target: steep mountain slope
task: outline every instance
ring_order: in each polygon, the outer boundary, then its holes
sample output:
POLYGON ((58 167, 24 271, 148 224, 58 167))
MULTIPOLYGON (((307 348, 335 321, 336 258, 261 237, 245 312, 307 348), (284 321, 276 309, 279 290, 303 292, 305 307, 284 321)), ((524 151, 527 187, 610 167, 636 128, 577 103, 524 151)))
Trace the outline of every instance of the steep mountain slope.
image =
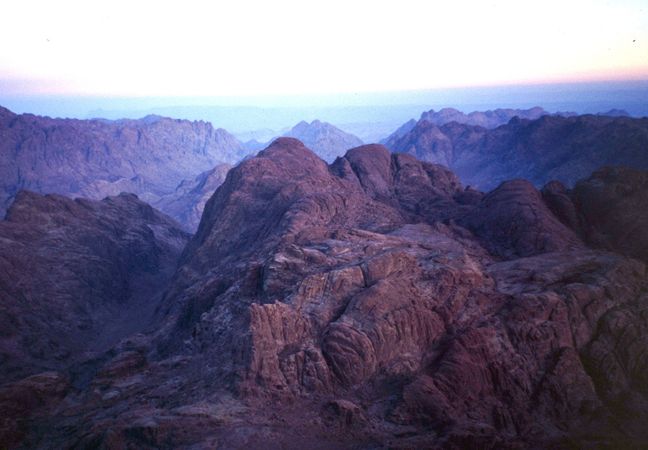
MULTIPOLYGON (((180 264, 155 313, 155 331, 126 340, 95 362, 91 373, 46 372, 0 386, 0 416, 13 417, 22 398, 24 433, 10 441, 30 448, 65 447, 349 448, 354 447, 432 448, 639 447, 647 443, 648 389, 645 373, 648 363, 648 281, 645 263, 622 255, 631 251, 612 221, 598 215, 599 203, 626 191, 633 195, 610 213, 625 216, 648 203, 644 174, 615 169, 595 174, 572 192, 553 182, 540 192, 527 182, 512 179, 486 195, 463 187, 452 171, 373 144, 352 149, 329 166, 296 139, 280 138, 260 154, 234 167, 207 203, 198 229, 183 253, 180 264)), ((639 213, 635 236, 645 236, 648 225, 639 213)))
POLYGON ((410 119, 410 120, 401 125, 401 126, 388 136, 380 141, 380 143, 387 146, 391 143, 396 141, 396 140, 401 138, 412 130, 416 126, 417 122, 415 119, 410 119))
POLYGON ((188 181, 184 181, 176 188, 175 193, 164 196, 156 202, 156 206, 182 223, 188 231, 195 232, 200 221, 205 204, 215 191, 224 181, 228 172, 233 167, 228 164, 219 164, 212 169, 198 175, 194 180, 188 181))
POLYGON ((345 132, 328 123, 315 120, 310 123, 303 121, 294 126, 291 130, 284 134, 285 137, 290 137, 295 138, 301 141, 323 159, 328 162, 332 162, 336 157, 344 155, 345 152, 351 148, 362 145, 362 141, 354 135, 345 132))
POLYGON ((443 164, 455 171, 464 183, 483 189, 492 189, 505 180, 516 178, 526 178, 538 187, 553 179, 559 180, 569 186, 605 165, 621 165, 642 169, 648 168, 648 119, 639 119, 587 115, 571 117, 545 116, 534 121, 514 119, 507 124, 491 130, 485 128, 454 123, 438 126, 425 120, 419 121, 411 131, 387 144, 392 151, 412 154, 423 160, 443 164))
POLYGON ((0 340, 1 375, 4 380, 39 371, 64 367, 88 353, 105 351, 124 337, 135 332, 133 320, 143 326, 151 318, 155 303, 155 296, 174 272, 177 260, 188 239, 177 223, 140 201, 130 193, 97 201, 81 199, 73 200, 57 195, 42 195, 22 190, 8 211, 6 220, 0 222, 0 310, 0 326, 2 333, 0 340))
POLYGON ((151 116, 138 120, 121 120, 117 121, 52 119, 28 114, 16 115, 0 107, 0 217, 4 214, 18 190, 27 189, 42 193, 57 193, 73 197, 80 196, 97 199, 130 191, 155 204, 161 196, 172 193, 183 180, 192 180, 199 174, 223 162, 233 163, 243 158, 246 154, 239 142, 224 130, 213 128, 210 123, 183 121, 151 116))

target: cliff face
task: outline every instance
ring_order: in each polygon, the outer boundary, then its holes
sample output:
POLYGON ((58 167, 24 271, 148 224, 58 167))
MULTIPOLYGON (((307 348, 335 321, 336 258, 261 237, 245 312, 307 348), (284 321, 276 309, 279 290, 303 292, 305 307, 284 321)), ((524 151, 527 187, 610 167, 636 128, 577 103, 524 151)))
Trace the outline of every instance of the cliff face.
MULTIPOLYGON (((20 413, 30 418, 21 436, 6 434, 26 446, 182 446, 342 448, 386 445, 410 448, 507 448, 561 446, 638 446, 648 442, 644 424, 648 420, 647 269, 628 246, 621 229, 626 223, 607 219, 597 206, 623 192, 633 193, 608 214, 646 220, 629 212, 646 203, 645 172, 628 175, 618 168, 597 173, 571 191, 556 182, 539 191, 528 182, 513 179, 487 194, 463 187, 455 175, 443 167, 373 145, 354 148, 329 166, 296 139, 280 138, 260 154, 234 167, 207 203, 198 230, 184 250, 178 268, 157 306, 151 331, 125 340, 91 365, 93 372, 60 369, 13 382, 0 389, 0 409, 15 411, 17 401, 39 391, 39 406, 20 413)), ((648 226, 635 227, 636 237, 645 237, 648 226)))
POLYGON ((214 128, 207 122, 194 122, 151 116, 138 120, 122 120, 118 121, 54 119, 26 114, 16 115, 3 108, 0 117, 0 216, 4 216, 6 210, 19 190, 26 189, 42 193, 57 193, 72 197, 85 197, 97 199, 123 192, 131 192, 156 205, 161 196, 173 193, 182 180, 192 180, 199 174, 221 163, 234 163, 243 158, 246 154, 239 142, 224 130, 214 128))
POLYGON ((502 182, 515 178, 524 178, 539 187, 551 180, 558 180, 570 187, 604 165, 621 165, 648 170, 648 119, 635 119, 624 117, 586 116, 563 117, 553 116, 544 116, 536 120, 524 120, 516 118, 505 125, 492 129, 456 123, 440 125, 422 119, 407 133, 394 136, 385 143, 392 151, 411 154, 422 160, 443 164, 455 172, 464 183, 485 190, 493 189, 502 182))

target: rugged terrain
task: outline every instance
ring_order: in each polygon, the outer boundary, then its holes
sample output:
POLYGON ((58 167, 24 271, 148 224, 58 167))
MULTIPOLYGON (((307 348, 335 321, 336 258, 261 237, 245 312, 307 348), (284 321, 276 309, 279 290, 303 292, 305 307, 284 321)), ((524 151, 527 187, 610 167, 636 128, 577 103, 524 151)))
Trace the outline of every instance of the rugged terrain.
POLYGON ((198 175, 221 163, 233 164, 247 155, 241 144, 223 129, 214 129, 210 123, 170 119, 152 115, 140 120, 120 120, 116 121, 57 119, 26 114, 16 115, 0 106, 0 218, 4 214, 17 192, 24 189, 42 193, 57 193, 72 197, 84 197, 98 199, 123 192, 131 192, 157 207, 161 197, 173 194, 182 181, 190 182, 198 175))
POLYGON ((526 178, 539 187, 552 180, 558 180, 570 186, 604 165, 620 165, 648 170, 648 118, 638 119, 622 117, 584 115, 570 117, 544 116, 536 120, 514 118, 507 124, 491 129, 454 122, 439 126, 427 120, 420 120, 407 132, 392 136, 385 145, 393 151, 411 154, 422 160, 442 164, 454 171, 464 183, 483 190, 490 190, 502 182, 515 178, 526 178))
MULTIPOLYGON (((487 194, 465 187, 449 169, 374 145, 355 148, 328 165, 296 139, 280 138, 260 154, 234 167, 207 203, 197 231, 182 253, 175 274, 163 276, 149 327, 129 319, 134 331, 106 352, 36 374, 34 361, 0 386, 1 441, 12 447, 199 448, 524 448, 640 447, 648 443, 645 424, 648 419, 648 289, 646 240, 648 200, 647 172, 618 168, 604 168, 570 189, 555 181, 538 190, 530 182, 518 179, 505 182, 487 194)), ((21 290, 2 278, 8 304, 22 304, 21 290)), ((0 229, 5 240, 12 221, 33 216, 27 207, 0 229)), ((64 283, 56 296, 74 295, 79 286, 64 283)), ((59 237, 61 249, 76 232, 71 228, 59 237)), ((27 272, 35 285, 43 274, 27 272)), ((165 236, 178 232, 167 222, 165 236)), ((96 227, 86 220, 72 227, 96 227)), ((38 223, 57 224, 49 215, 38 223)), ((85 205, 80 199, 65 205, 85 205)), ((125 195, 118 201, 135 202, 125 195)))

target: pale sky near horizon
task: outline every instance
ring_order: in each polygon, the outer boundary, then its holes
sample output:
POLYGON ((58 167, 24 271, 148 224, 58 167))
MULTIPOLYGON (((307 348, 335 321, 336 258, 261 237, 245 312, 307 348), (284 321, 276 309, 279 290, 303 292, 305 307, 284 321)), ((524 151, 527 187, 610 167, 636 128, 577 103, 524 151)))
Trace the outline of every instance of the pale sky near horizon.
POLYGON ((633 0, 607 1, 562 0, 528 1, 461 1, 441 2, 413 0, 387 1, 336 0, 322 1, 264 0, 155 2, 143 1, 49 1, 23 0, 5 2, 0 20, 0 91, 5 94, 20 95, 200 96, 361 92, 485 85, 632 79, 648 79, 648 2, 633 0))

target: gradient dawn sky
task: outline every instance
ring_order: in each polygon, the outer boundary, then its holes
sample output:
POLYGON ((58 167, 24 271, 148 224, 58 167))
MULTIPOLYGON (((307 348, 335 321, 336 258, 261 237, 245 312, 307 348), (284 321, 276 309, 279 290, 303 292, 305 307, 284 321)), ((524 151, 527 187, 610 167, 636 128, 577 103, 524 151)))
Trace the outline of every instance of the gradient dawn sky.
POLYGON ((312 1, 273 0, 199 1, 50 1, 21 0, 4 2, 0 19, 0 91, 5 95, 200 96, 309 94, 368 92, 509 84, 648 79, 648 2, 644 0, 447 1, 413 0, 385 1, 344 0, 312 1))

